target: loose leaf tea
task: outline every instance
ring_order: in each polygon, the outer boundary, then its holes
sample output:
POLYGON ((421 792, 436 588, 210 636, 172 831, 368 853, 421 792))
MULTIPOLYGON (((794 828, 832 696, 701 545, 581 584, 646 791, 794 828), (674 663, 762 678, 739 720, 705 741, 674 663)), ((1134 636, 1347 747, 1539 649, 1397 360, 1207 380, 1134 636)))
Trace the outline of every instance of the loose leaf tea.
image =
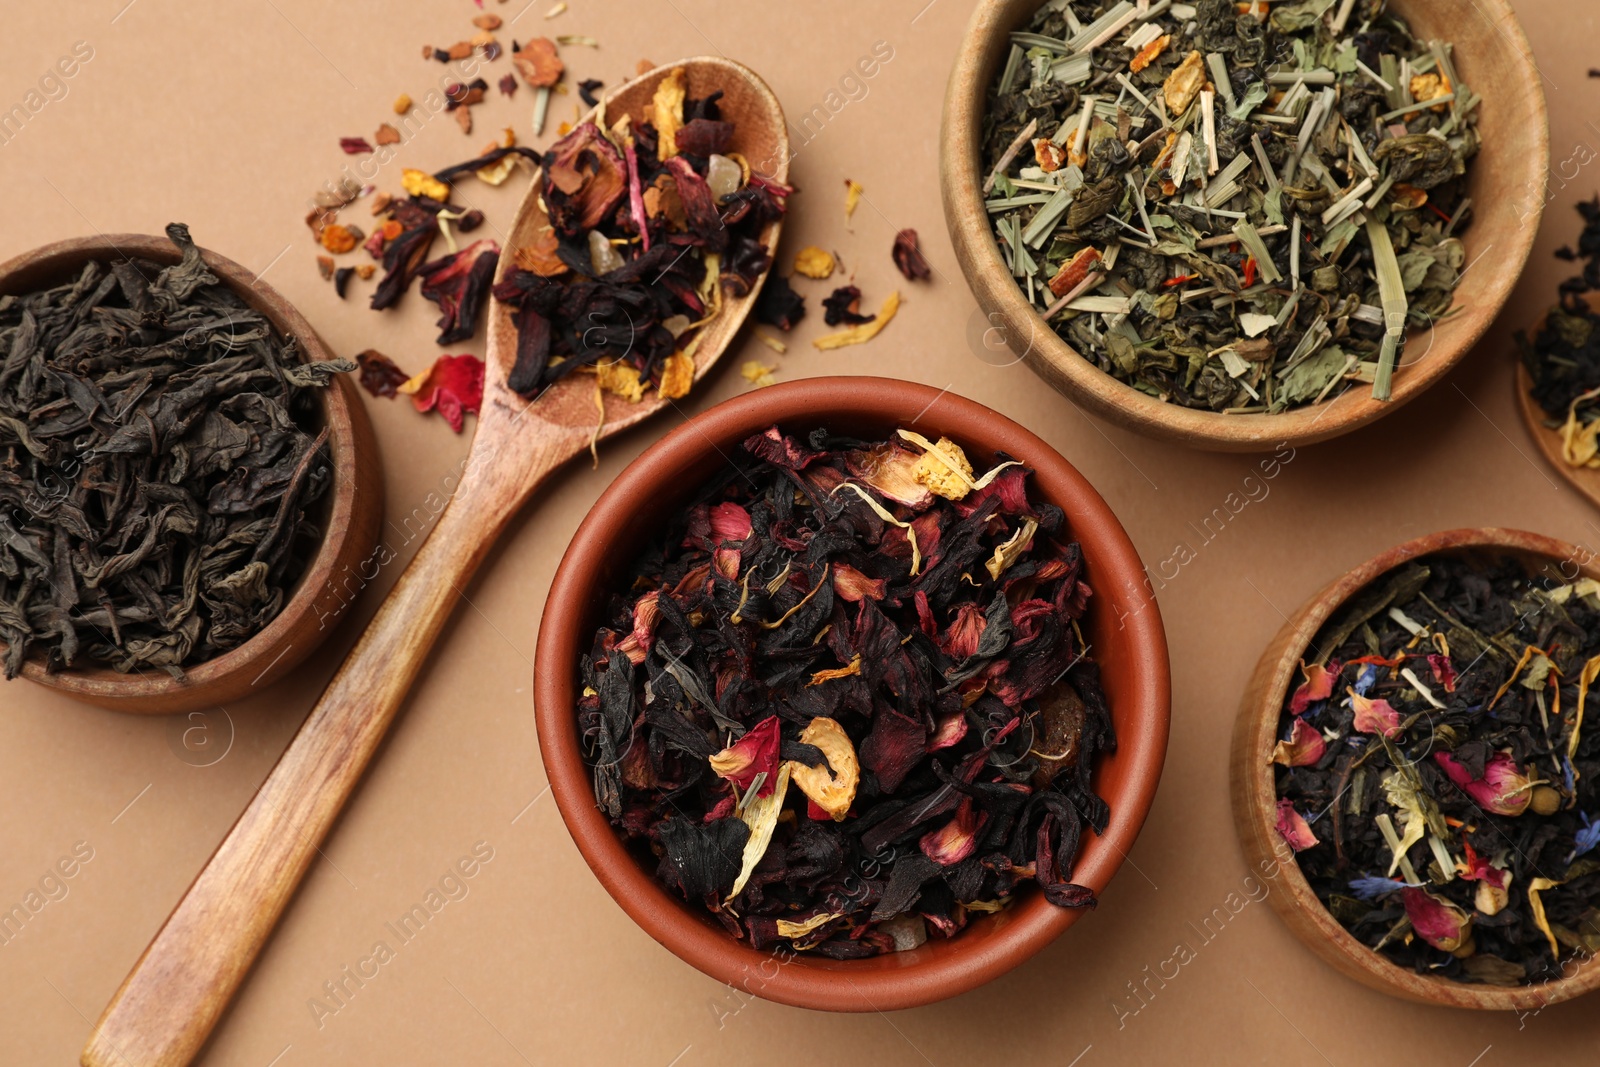
POLYGON ((1560 283, 1558 306, 1551 309, 1530 340, 1519 330, 1517 337, 1521 357, 1532 381, 1531 396, 1549 417, 1548 426, 1559 427, 1563 437, 1563 459, 1572 466, 1600 468, 1600 334, 1595 331, 1600 319, 1591 308, 1585 295, 1600 286, 1600 197, 1576 205, 1585 222, 1575 252, 1567 246, 1556 253, 1566 260, 1583 259, 1582 273, 1560 283))
POLYGON ((86 263, 74 280, 44 291, 0 296, 0 434, 0 638, 5 644, 5 675, 14 678, 28 655, 40 655, 51 670, 92 662, 124 671, 162 669, 173 675, 241 644, 276 617, 323 535, 313 508, 331 482, 326 429, 319 430, 316 392, 355 362, 304 362, 295 345, 209 271, 183 224, 166 231, 183 256, 170 268, 136 258, 86 263))
POLYGON ((516 269, 494 288, 495 298, 512 307, 519 342, 508 384, 529 398, 578 369, 594 370, 599 388, 638 402, 648 386, 667 399, 685 396, 693 380, 694 354, 705 325, 722 313, 725 299, 741 299, 753 289, 772 261, 761 234, 783 215, 790 188, 759 175, 732 149, 734 126, 720 117, 720 90, 703 99, 688 98, 681 66, 660 81, 647 120, 631 124, 626 116, 607 127, 587 119, 545 153, 540 192, 549 214, 549 226, 517 255, 516 269))
POLYGON ((1355 937, 1401 966, 1462 981, 1503 985, 1532 984, 1560 976, 1562 967, 1600 949, 1600 732, 1586 711, 1600 667, 1600 582, 1535 579, 1515 560, 1440 555, 1410 562, 1354 598, 1319 631, 1280 719, 1279 742, 1272 756, 1279 802, 1277 828, 1322 903, 1355 937))
POLYGON ((958 444, 902 431, 890 441, 861 441, 817 431, 797 438, 775 427, 744 442, 725 473, 699 493, 634 564, 580 668, 584 687, 577 713, 599 807, 666 887, 711 911, 734 936, 762 949, 781 943, 843 960, 893 951, 957 933, 972 914, 1000 910, 1031 880, 1062 907, 1094 906, 1094 895, 1070 879, 1084 826, 1103 833, 1110 811, 1091 783, 1097 757, 1115 746, 1111 720, 1079 626, 1090 595, 1082 553, 1058 509, 1030 493, 1028 468, 1009 458, 979 477, 958 444))
POLYGON ((1447 312, 1465 260, 1458 234, 1472 217, 1462 178, 1478 146, 1475 94, 1459 80, 1447 42, 1419 42, 1381 0, 1237 6, 1229 0, 1135 6, 1130 0, 1047 2, 1013 42, 989 96, 982 143, 986 205, 1007 267, 1052 328, 1097 367, 1151 396, 1187 407, 1234 413, 1274 412, 1327 399, 1354 381, 1371 382, 1373 397, 1387 400, 1408 327, 1425 327, 1447 312))

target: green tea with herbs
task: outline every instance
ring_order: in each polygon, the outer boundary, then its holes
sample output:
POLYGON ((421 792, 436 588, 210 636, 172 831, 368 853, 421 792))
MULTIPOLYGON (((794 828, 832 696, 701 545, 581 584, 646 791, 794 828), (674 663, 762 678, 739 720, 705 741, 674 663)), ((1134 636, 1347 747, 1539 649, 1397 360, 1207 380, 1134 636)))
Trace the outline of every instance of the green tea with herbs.
POLYGON ((1051 0, 1017 33, 990 93, 982 136, 983 196, 1006 265, 1037 310, 1085 359, 1142 392, 1181 406, 1231 413, 1277 412, 1322 401, 1359 382, 1386 401, 1411 328, 1425 327, 1448 312, 1466 260, 1459 234, 1472 219, 1463 176, 1479 145, 1475 115, 1480 100, 1460 78, 1448 42, 1418 39, 1382 0, 1306 0, 1298 3, 1051 0))

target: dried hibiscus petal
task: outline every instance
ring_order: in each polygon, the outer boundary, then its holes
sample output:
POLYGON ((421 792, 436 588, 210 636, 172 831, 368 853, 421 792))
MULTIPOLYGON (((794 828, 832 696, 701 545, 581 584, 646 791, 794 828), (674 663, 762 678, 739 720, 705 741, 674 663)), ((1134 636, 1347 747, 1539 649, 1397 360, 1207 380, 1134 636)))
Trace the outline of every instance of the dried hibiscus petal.
POLYGON ((897 231, 892 250, 893 261, 902 274, 909 280, 928 280, 931 276, 931 270, 919 247, 916 229, 908 228, 897 231))
POLYGON ((397 391, 411 395, 414 407, 421 413, 437 409, 456 433, 462 432, 465 413, 478 413, 482 402, 485 370, 483 362, 473 355, 445 355, 438 358, 432 367, 399 386, 397 391))
POLYGON ((422 296, 440 306, 441 315, 437 323, 441 331, 435 342, 440 345, 454 344, 471 338, 475 333, 479 316, 490 294, 491 284, 499 258, 499 246, 493 239, 483 239, 458 252, 424 264, 415 272, 422 280, 420 290, 422 296))

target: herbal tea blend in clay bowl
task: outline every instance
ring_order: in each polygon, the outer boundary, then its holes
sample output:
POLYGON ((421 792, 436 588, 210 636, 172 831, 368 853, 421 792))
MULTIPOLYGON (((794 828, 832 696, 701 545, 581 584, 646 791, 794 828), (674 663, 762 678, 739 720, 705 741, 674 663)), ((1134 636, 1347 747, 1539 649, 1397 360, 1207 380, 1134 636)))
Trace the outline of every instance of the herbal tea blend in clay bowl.
POLYGON ((838 377, 771 387, 713 408, 647 450, 602 497, 573 540, 549 594, 536 661, 536 703, 543 760, 564 819, 597 876, 626 911, 672 952, 711 975, 778 1001, 832 1011, 902 1008, 951 996, 999 975, 1040 949, 1092 905, 1132 844, 1152 797, 1164 752, 1170 692, 1163 632, 1133 547, 1097 493, 1044 442, 991 410, 918 384, 838 377))
POLYGON ((0 641, 6 671, 116 710, 168 714, 232 701, 288 672, 313 650, 350 599, 334 582, 351 576, 373 545, 382 504, 374 444, 364 410, 347 382, 308 323, 280 296, 233 262, 194 246, 185 227, 174 224, 166 237, 119 235, 58 242, 0 265, 0 423, 0 641))
POLYGON ((1589 706, 1600 670, 1600 573, 1590 553, 1547 537, 1512 530, 1476 529, 1433 534, 1392 549, 1347 574, 1308 602, 1280 631, 1258 664, 1235 728, 1232 775, 1236 823, 1248 860, 1279 879, 1272 905, 1301 939, 1342 972, 1387 993, 1428 1003, 1499 1010, 1537 1008, 1600 986, 1600 969, 1590 959, 1600 947, 1600 750, 1589 706))
POLYGON ((1246 450, 1325 439, 1366 423, 1417 395, 1464 355, 1497 313, 1528 253, 1542 206, 1548 134, 1543 100, 1522 33, 1505 3, 1306 2, 1238 8, 1231 0, 1137 5, 1129 0, 991 0, 980 5, 949 85, 943 133, 943 192, 957 255, 990 325, 1046 379, 1092 411, 1151 435, 1217 449, 1246 450), (1465 286, 1460 281, 1483 254, 1491 260, 1465 286))

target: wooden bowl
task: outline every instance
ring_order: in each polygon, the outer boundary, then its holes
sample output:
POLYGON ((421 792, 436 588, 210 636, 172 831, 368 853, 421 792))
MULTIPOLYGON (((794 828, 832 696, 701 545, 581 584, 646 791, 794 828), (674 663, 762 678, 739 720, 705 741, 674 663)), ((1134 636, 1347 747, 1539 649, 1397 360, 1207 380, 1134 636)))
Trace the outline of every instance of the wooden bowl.
POLYGON ((940 151, 941 185, 946 222, 963 272, 989 322, 1002 328, 1010 348, 1045 380, 1092 413, 1148 436, 1214 451, 1262 451, 1286 443, 1298 446, 1342 435, 1402 406, 1446 374, 1484 333, 1505 302, 1529 254, 1544 205, 1549 136, 1545 99, 1529 46, 1507 0, 1394 0, 1390 9, 1407 19, 1418 38, 1452 41, 1461 77, 1484 99, 1478 108, 1482 148, 1469 167, 1466 185, 1477 215, 1462 236, 1471 275, 1457 290, 1450 314, 1425 330, 1412 330, 1387 403, 1371 399, 1370 390, 1357 382, 1331 400, 1278 414, 1230 415, 1181 407, 1146 395, 1097 368, 1055 333, 1016 285, 1001 256, 983 204, 980 141, 988 90, 1009 49, 1008 33, 1023 27, 1040 5, 1038 0, 979 0, 946 89, 940 151))
POLYGON ((1243 697, 1233 733, 1230 775, 1235 826, 1249 867, 1277 882, 1267 900, 1293 933, 1334 968, 1369 987, 1407 1000, 1434 1005, 1487 1010, 1532 1010, 1600 988, 1600 961, 1593 957, 1563 968, 1563 977, 1536 985, 1507 987, 1462 983, 1445 977, 1419 974, 1396 964, 1358 941, 1327 911, 1303 875, 1293 853, 1275 830, 1277 798, 1271 760, 1283 706, 1305 651, 1320 628, 1347 601, 1379 577, 1416 557, 1438 553, 1517 558, 1534 574, 1546 573, 1562 584, 1584 576, 1600 579, 1600 559, 1593 553, 1556 539, 1517 530, 1471 527, 1423 536, 1381 553, 1328 585, 1299 608, 1264 650, 1243 697))
MULTIPOLYGON (((333 483, 318 506, 325 509, 323 540, 280 612, 263 630, 235 649, 186 669, 182 682, 161 671, 119 672, 110 668, 81 666, 51 672, 34 656, 25 661, 21 676, 72 697, 113 710, 143 714, 177 713, 226 704, 284 676, 318 646, 364 583, 360 568, 374 548, 383 510, 383 488, 375 438, 358 392, 346 376, 339 376, 319 399, 328 434, 333 483)), ((182 254, 168 238, 136 234, 115 234, 64 240, 30 251, 0 265, 0 294, 24 294, 69 280, 86 261, 140 258, 163 264, 177 264, 182 254)), ((288 301, 245 268, 213 252, 203 251, 207 267, 297 345, 307 361, 333 358, 312 327, 288 301)))
POLYGON ((1085 621, 1117 735, 1117 750, 1100 758, 1094 785, 1111 807, 1106 834, 1087 832, 1072 878, 1100 893, 1131 849, 1153 798, 1165 754, 1170 708, 1170 680, 1164 631, 1137 552, 1105 501, 1069 463, 1031 432, 974 402, 918 384, 865 376, 804 379, 747 393, 692 418, 644 451, 601 496, 574 536, 549 591, 536 650, 534 689, 539 743, 551 790, 581 853, 615 901, 659 943, 708 975, 771 1001, 830 1011, 884 1011, 922 1005, 969 990, 1019 965, 1084 915, 1082 911, 1057 908, 1035 889, 996 915, 974 918, 959 935, 904 952, 855 961, 767 954, 733 938, 704 911, 671 895, 629 851, 596 805, 590 773, 582 754, 575 711, 580 691, 579 658, 589 650, 607 598, 642 546, 670 512, 681 506, 748 436, 774 425, 826 425, 837 432, 883 437, 902 427, 960 442, 980 470, 1001 450, 1031 465, 1038 493, 1065 511, 1068 528, 1082 545, 1093 595, 1085 621))
MULTIPOLYGON (((1514 387, 1517 392, 1517 406, 1523 422, 1538 449, 1552 468, 1575 489, 1596 506, 1600 506, 1600 469, 1573 466, 1565 460, 1563 453, 1563 438, 1561 432, 1546 425, 1547 415, 1531 395, 1532 377, 1519 358, 1514 375, 1514 387)), ((1542 318, 1533 333, 1543 326, 1542 318)))

